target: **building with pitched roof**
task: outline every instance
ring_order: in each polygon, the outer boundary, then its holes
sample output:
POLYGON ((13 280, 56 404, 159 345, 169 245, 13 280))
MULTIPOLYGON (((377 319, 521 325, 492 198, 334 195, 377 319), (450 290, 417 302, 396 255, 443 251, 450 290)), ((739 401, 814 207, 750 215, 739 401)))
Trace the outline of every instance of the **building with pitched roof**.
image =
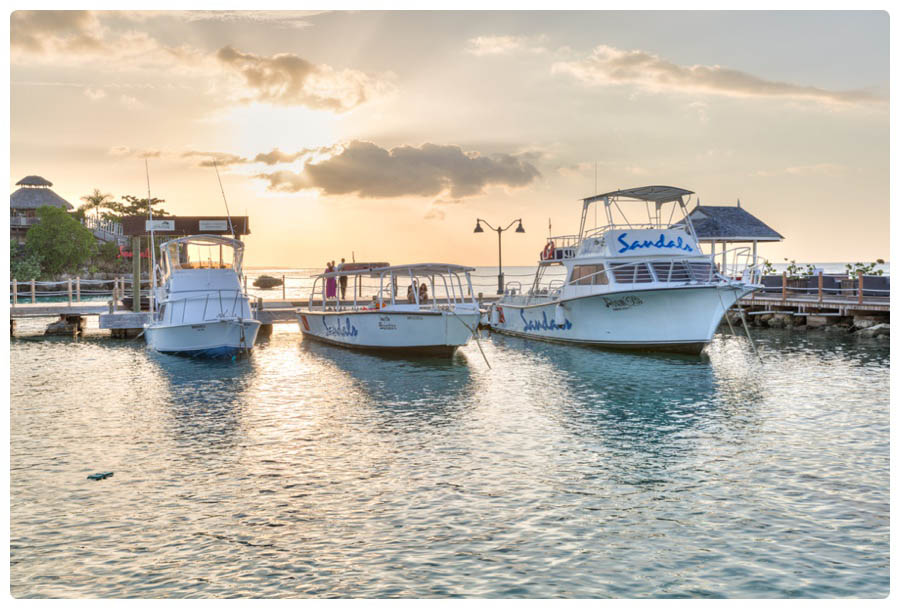
POLYGON ((700 242, 710 244, 712 255, 716 254, 719 245, 722 257, 721 269, 726 269, 726 251, 735 244, 747 244, 752 247, 751 264, 756 264, 758 244, 764 242, 780 242, 785 238, 779 233, 741 207, 739 199, 736 206, 710 206, 698 204, 689 214, 693 227, 700 242))
POLYGON ((52 183, 41 176, 32 175, 21 179, 16 185, 21 187, 10 195, 10 240, 24 241, 25 234, 30 227, 40 221, 35 211, 42 206, 53 206, 69 211, 73 210, 74 206, 51 190, 52 183))

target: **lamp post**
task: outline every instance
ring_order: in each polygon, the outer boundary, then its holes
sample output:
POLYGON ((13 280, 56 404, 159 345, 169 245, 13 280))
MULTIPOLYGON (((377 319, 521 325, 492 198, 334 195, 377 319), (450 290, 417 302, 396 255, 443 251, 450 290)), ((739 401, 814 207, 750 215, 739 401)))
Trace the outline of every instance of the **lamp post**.
POLYGON ((476 221, 476 226, 473 232, 478 233, 484 232, 481 226, 482 221, 490 229, 496 231, 498 235, 498 289, 497 294, 504 294, 504 283, 502 267, 502 246, 501 239, 502 233, 512 227, 517 221, 519 223, 514 232, 521 233, 525 232, 523 227, 521 218, 513 221, 505 228, 495 228, 486 221, 479 218, 476 221))

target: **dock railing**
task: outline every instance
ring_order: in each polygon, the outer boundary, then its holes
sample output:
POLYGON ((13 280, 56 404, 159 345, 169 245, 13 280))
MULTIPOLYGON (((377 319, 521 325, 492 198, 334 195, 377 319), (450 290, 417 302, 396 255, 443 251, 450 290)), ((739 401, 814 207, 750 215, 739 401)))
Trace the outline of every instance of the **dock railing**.
MULTIPOLYGON (((69 304, 86 300, 100 300, 106 298, 121 299, 131 289, 126 287, 132 285, 132 279, 125 276, 108 279, 85 279, 78 277, 57 281, 18 280, 14 277, 10 282, 10 301, 13 306, 17 306, 21 302, 38 303, 38 298, 47 299, 57 299, 64 296, 69 304)), ((142 279, 141 285, 149 285, 149 279, 142 279)))
POLYGON ((866 275, 859 271, 855 277, 851 277, 846 274, 816 274, 811 276, 791 277, 785 271, 778 275, 762 275, 760 282, 764 287, 760 295, 770 296, 779 296, 783 300, 799 298, 821 302, 828 300, 854 301, 859 305, 865 301, 890 301, 890 276, 866 275))

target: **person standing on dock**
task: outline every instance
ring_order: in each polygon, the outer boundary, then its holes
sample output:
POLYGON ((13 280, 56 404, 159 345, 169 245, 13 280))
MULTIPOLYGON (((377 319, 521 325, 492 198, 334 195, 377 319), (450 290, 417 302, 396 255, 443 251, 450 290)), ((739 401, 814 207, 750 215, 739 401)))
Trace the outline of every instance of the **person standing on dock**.
MULTIPOLYGON (((341 300, 344 300, 347 286, 348 279, 346 275, 341 275, 339 278, 340 290, 341 296, 341 300)), ((345 260, 343 257, 340 264, 337 267, 336 271, 342 271, 345 265, 345 260)))
MULTIPOLYGON (((336 298, 336 281, 334 277, 326 277, 326 299, 336 298)), ((326 264, 325 273, 330 273, 335 272, 334 261, 326 264)))

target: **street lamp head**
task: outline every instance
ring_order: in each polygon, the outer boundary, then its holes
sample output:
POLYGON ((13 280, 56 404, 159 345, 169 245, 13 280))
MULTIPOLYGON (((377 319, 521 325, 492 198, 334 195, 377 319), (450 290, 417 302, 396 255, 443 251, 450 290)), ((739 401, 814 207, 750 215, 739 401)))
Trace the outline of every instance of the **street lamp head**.
POLYGON ((480 224, 480 220, 477 220, 476 222, 476 226, 473 232, 476 233, 480 233, 484 232, 480 224))
POLYGON ((523 227, 522 222, 520 219, 519 222, 518 226, 515 231, 515 232, 520 233, 524 233, 525 231, 523 227))

